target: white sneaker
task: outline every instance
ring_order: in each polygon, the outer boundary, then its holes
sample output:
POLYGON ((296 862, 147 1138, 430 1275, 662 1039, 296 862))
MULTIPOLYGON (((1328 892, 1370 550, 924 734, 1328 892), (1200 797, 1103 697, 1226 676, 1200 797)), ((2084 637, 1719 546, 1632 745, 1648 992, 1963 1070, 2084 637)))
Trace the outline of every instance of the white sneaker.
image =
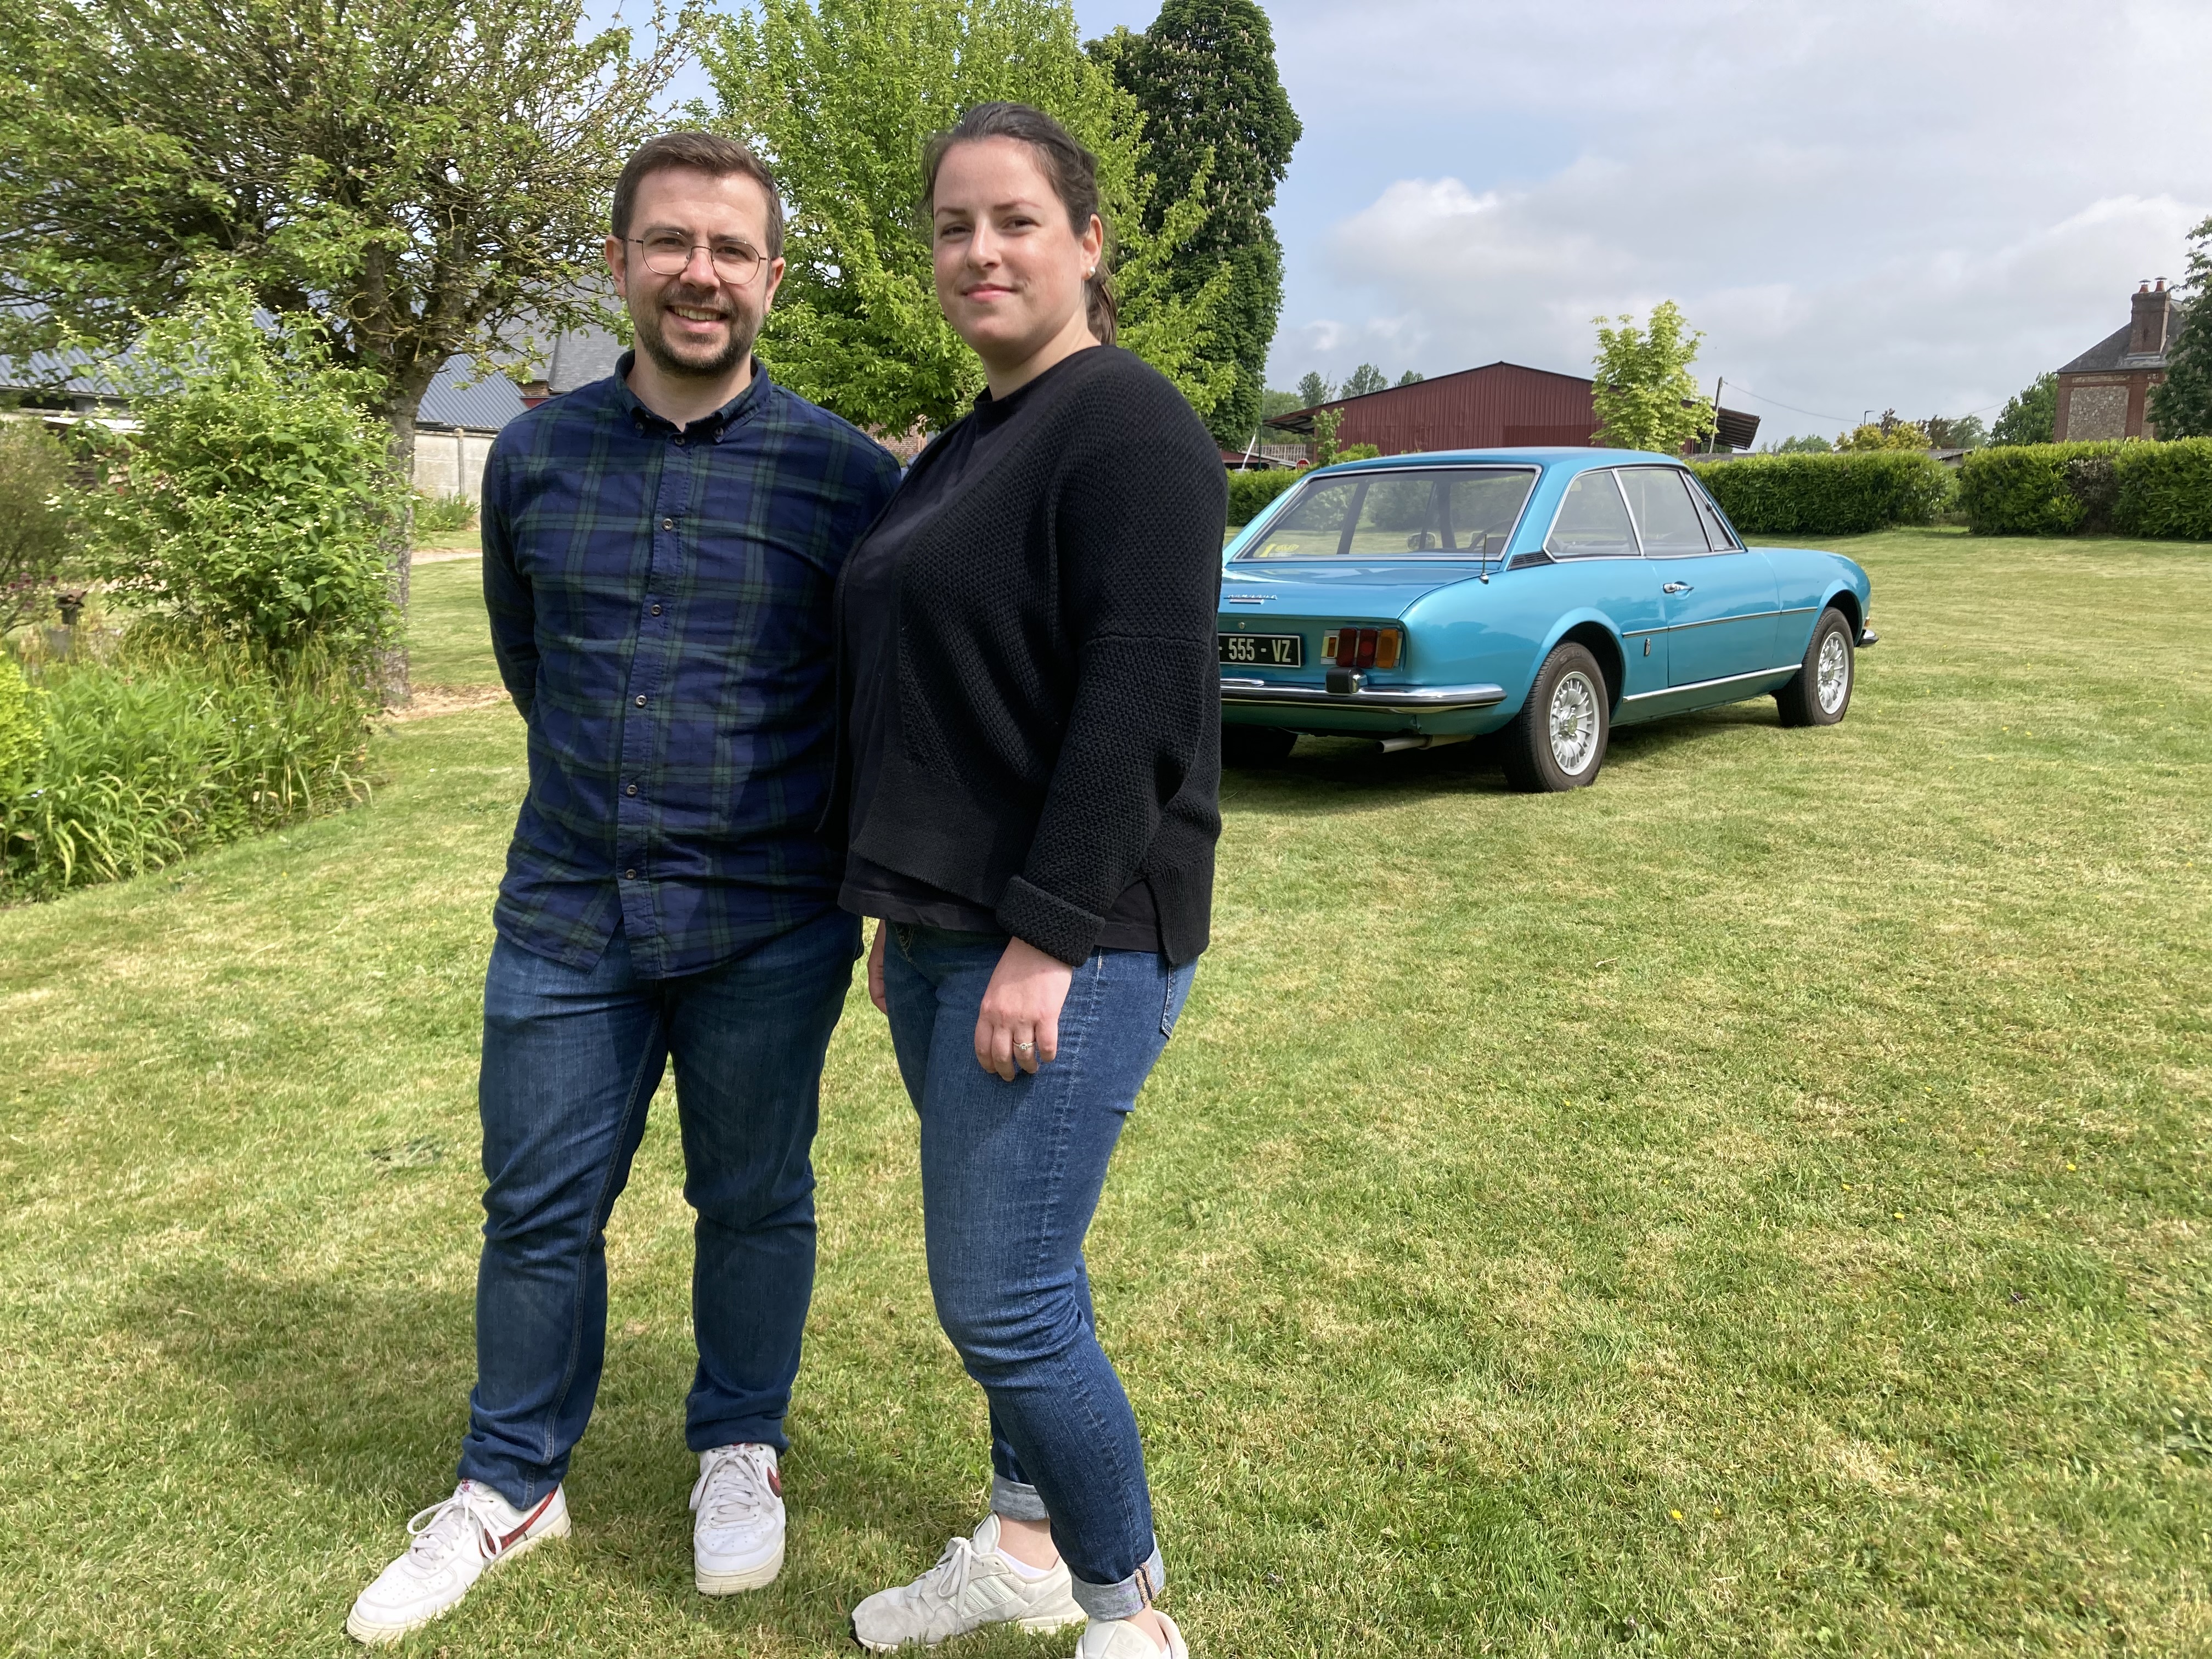
POLYGON ((702 1595, 720 1595, 766 1586, 778 1576, 784 1559, 787 1522, 776 1451, 765 1444, 738 1443, 700 1453, 700 1474, 690 1493, 690 1504, 695 1514, 695 1583, 702 1595))
POLYGON ((473 1480, 463 1480, 446 1501, 418 1513, 410 1522, 410 1545, 359 1596, 346 1619, 346 1632, 362 1644, 380 1645, 392 1644, 441 1617, 460 1601, 483 1571, 550 1539, 568 1535, 571 1528, 563 1492, 557 1488, 527 1513, 514 1509, 494 1490, 473 1480))
MULTIPOLYGON (((1073 1659, 1160 1659, 1163 1650, 1151 1637, 1130 1622, 1117 1620, 1093 1623, 1081 1636, 1073 1659)), ((1188 1649, 1176 1625, 1164 1613, 1158 1613, 1170 1637, 1166 1659, 1188 1659, 1188 1649)))
MULTIPOLYGON (((1086 1618, 1070 1594, 1070 1576, 1064 1561, 1031 1579, 999 1549, 1000 1522, 996 1514, 987 1516, 970 1538, 951 1539, 934 1567, 911 1583, 878 1592, 860 1601, 852 1614, 853 1633, 862 1648, 884 1653, 910 1644, 932 1645, 989 1625, 1012 1622, 1029 1633, 1048 1633, 1086 1618)), ((1141 1659, 1154 1659, 1155 1649, 1141 1659)))

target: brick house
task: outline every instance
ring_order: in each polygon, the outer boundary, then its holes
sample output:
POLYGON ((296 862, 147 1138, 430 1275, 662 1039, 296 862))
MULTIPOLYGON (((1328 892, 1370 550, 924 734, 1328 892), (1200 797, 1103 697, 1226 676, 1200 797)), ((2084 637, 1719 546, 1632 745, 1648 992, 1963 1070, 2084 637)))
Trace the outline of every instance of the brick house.
POLYGON ((2146 407, 2150 389, 2163 381, 2174 319, 2172 292, 2161 276, 2154 286, 2146 280, 2133 296, 2130 322, 2057 371, 2057 386, 2053 441, 2068 441, 2156 436, 2154 425, 2148 421, 2146 407))

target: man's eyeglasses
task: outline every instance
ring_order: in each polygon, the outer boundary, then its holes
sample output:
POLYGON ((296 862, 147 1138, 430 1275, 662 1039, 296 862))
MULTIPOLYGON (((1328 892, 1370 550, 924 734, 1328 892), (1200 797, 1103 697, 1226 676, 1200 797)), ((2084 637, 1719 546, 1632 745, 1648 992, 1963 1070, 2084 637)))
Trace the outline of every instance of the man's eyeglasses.
POLYGON ((642 249, 642 258, 648 270, 663 276, 680 275, 688 266, 696 248, 707 247, 718 276, 731 285, 744 286, 758 273, 765 261, 763 254, 744 243, 730 241, 699 245, 678 234, 659 233, 647 237, 626 239, 642 249))

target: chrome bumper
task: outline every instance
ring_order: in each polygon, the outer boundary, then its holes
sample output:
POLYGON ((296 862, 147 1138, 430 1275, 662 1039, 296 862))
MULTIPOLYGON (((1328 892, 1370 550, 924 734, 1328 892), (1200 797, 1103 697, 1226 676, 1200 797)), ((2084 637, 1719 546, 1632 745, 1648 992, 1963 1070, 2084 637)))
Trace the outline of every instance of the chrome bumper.
POLYGON ((1343 692, 1311 687, 1276 684, 1256 679, 1222 678, 1222 702, 1240 706, 1315 707, 1376 709, 1402 713, 1442 712, 1488 708, 1504 702, 1507 694, 1502 686, 1486 684, 1452 686, 1369 688, 1355 675, 1348 676, 1355 684, 1343 692))

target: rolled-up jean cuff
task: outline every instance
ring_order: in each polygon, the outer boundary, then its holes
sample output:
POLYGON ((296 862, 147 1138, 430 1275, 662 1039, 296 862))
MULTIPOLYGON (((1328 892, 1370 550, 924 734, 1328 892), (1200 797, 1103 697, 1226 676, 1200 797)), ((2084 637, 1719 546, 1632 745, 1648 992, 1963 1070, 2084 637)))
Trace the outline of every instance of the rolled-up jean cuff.
POLYGON ((1049 1515, 1036 1487, 994 1472, 989 1506, 992 1512, 1009 1519, 1025 1521, 1048 1521, 1049 1515))
POLYGON ((1158 1598, 1164 1588, 1164 1565, 1157 1544, 1148 1558, 1130 1577, 1110 1585, 1092 1584, 1070 1573, 1070 1590, 1074 1600, 1092 1621, 1127 1619, 1158 1598))

